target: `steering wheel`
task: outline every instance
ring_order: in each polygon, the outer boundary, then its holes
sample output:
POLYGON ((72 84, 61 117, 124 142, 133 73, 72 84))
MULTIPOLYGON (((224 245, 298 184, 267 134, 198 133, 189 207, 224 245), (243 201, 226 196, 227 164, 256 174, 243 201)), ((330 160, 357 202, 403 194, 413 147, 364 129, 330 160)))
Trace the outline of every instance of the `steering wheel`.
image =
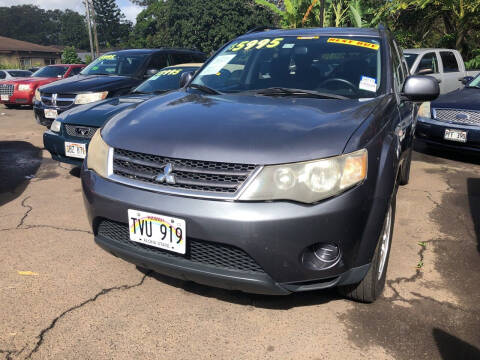
POLYGON ((326 85, 332 83, 336 83, 334 82, 340 83, 346 85, 356 94, 358 93, 358 90, 356 86, 351 82, 345 79, 339 78, 332 78, 324 81, 317 87, 320 88, 321 88, 326 85))

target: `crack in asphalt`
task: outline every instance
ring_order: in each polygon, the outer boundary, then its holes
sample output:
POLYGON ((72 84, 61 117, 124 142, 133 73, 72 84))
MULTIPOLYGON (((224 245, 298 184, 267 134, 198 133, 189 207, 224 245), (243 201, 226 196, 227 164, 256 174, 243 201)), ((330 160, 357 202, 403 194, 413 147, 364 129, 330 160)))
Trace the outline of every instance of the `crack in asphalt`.
POLYGON ((16 227, 16 229, 18 229, 24 225, 24 221, 25 221, 29 214, 33 209, 33 207, 25 204, 26 202, 30 197, 31 196, 28 196, 22 200, 21 205, 22 207, 27 208, 27 210, 21 219, 19 223, 16 227))
POLYGON ((4 353, 5 355, 6 353, 6 360, 11 360, 13 359, 12 356, 17 355, 24 351, 25 347, 26 349, 26 344, 21 350, 6 350, 0 349, 0 354, 4 353))
POLYGON ((44 224, 37 224, 29 225, 25 224, 25 221, 33 209, 31 205, 26 204, 26 202, 30 197, 29 195, 22 200, 21 205, 24 208, 28 208, 24 214, 18 224, 13 228, 8 228, 0 229, 0 232, 6 231, 19 230, 25 230, 37 228, 49 228, 57 230, 61 230, 71 232, 80 232, 90 234, 94 232, 86 230, 62 227, 44 224))
POLYGON ((140 281, 134 284, 130 285, 124 285, 103 289, 95 295, 79 304, 72 307, 66 310, 52 320, 50 324, 40 332, 38 336, 37 335, 38 340, 34 347, 31 351, 24 359, 29 359, 37 352, 44 342, 45 337, 47 333, 55 327, 59 320, 60 320, 69 313, 74 311, 90 303, 95 302, 98 298, 111 292, 116 290, 123 291, 131 289, 143 285, 146 279, 153 271, 149 271, 143 275, 140 281))
POLYGON ((480 312, 476 311, 473 309, 466 309, 460 306, 454 304, 447 301, 440 301, 433 298, 429 296, 426 296, 416 292, 412 292, 412 296, 413 295, 419 298, 433 302, 441 306, 444 306, 452 310, 456 310, 469 314, 480 314, 480 312))

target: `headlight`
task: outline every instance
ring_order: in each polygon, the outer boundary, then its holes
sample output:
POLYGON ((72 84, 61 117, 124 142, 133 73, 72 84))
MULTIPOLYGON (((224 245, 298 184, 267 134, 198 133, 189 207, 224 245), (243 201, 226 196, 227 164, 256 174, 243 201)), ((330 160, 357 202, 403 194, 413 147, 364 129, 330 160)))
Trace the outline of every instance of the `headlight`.
POLYGON ((61 122, 57 120, 54 120, 51 125, 50 128, 50 130, 56 132, 60 132, 61 126, 61 122))
POLYGON ((89 144, 88 150, 87 161, 87 165, 88 169, 94 170, 99 175, 106 178, 108 175, 108 162, 109 146, 104 142, 102 138, 100 129, 98 129, 92 138, 89 144))
POLYGON ((37 88, 35 91, 35 100, 40 102, 41 101, 41 97, 39 89, 37 88))
POLYGON ((92 93, 78 94, 75 98, 75 104, 79 105, 82 104, 86 104, 102 100, 106 98, 108 94, 108 90, 103 92, 92 93))
POLYGON ((312 161, 279 165, 265 166, 253 181, 241 195, 239 200, 253 201, 280 200, 291 200, 306 203, 313 203, 340 193, 363 181, 367 174, 367 150, 363 149, 352 153, 335 157, 312 161))
POLYGON ((20 91, 26 91, 30 90, 30 84, 19 84, 18 89, 20 91))
POLYGON ((418 115, 418 116, 427 118, 431 118, 431 103, 429 102, 424 102, 424 104, 423 102, 419 108, 418 115))

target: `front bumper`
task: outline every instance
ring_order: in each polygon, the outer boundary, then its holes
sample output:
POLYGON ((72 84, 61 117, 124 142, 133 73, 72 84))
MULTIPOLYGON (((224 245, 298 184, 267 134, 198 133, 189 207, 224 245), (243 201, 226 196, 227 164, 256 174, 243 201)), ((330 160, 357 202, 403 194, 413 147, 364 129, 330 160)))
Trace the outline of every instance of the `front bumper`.
POLYGON ((54 120, 55 119, 47 118, 45 116, 45 109, 49 109, 56 110, 58 115, 76 106, 74 104, 70 106, 66 107, 60 107, 48 106, 44 104, 41 102, 35 100, 33 104, 33 108, 36 121, 41 125, 43 125, 49 128, 54 120))
POLYGON ((91 139, 85 139, 71 138, 65 137, 64 132, 64 128, 62 125, 62 133, 56 133, 50 130, 45 131, 43 136, 44 146, 50 153, 53 159, 62 162, 67 163, 78 166, 82 166, 83 160, 84 159, 69 157, 65 155, 65 141, 68 141, 76 143, 86 144, 88 152, 88 145, 91 139))
POLYGON ((278 295, 293 292, 319 289, 360 282, 367 273, 373 252, 361 248, 373 244, 366 234, 380 234, 384 216, 369 216, 375 200, 366 201, 368 188, 362 185, 338 196, 315 205, 307 205, 288 202, 236 202, 209 200, 168 195, 133 188, 100 177, 94 172, 86 169, 84 164, 81 177, 87 214, 93 229, 96 243, 114 255, 143 267, 174 277, 223 288, 241 290, 247 292, 278 295), (134 209, 177 217, 187 220, 187 257, 179 256, 129 241, 127 209, 134 209), (193 242, 240 249, 260 267, 262 271, 244 271, 233 268, 228 265, 222 266, 193 262, 189 257, 188 244, 193 242), (340 249, 342 257, 333 267, 319 270, 304 260, 312 245, 320 242, 335 243, 340 249), (115 223, 120 231, 105 232, 101 229, 106 222, 115 223), (361 259, 360 254, 372 254, 361 259), (119 239, 118 232, 123 234, 119 239))
POLYGON ((8 101, 4 101, 0 100, 0 104, 15 105, 31 105, 33 104, 34 92, 32 91, 22 91, 14 90, 14 91, 13 95, 9 96, 9 100, 8 101))
POLYGON ((452 123, 448 123, 429 118, 419 117, 415 133, 417 139, 421 140, 429 144, 451 149, 473 151, 480 152, 480 126, 474 126, 452 123), (445 129, 455 129, 467 132, 467 143, 462 143, 444 139, 445 129))

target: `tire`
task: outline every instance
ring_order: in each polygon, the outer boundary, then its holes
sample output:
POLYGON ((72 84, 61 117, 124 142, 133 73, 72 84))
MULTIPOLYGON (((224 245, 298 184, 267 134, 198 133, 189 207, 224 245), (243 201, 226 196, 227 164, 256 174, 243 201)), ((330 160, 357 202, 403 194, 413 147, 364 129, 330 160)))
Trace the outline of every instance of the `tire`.
POLYGON ((338 290, 341 295, 347 298, 364 303, 372 303, 382 294, 385 284, 389 257, 394 226, 396 202, 394 195, 387 211, 382 229, 369 270, 364 278, 361 282, 356 284, 338 287, 338 290), (389 236, 386 238, 383 236, 389 236))
POLYGON ((399 185, 407 185, 409 182, 409 178, 411 165, 412 155, 412 148, 409 149, 408 152, 400 170, 399 180, 398 181, 399 185))

